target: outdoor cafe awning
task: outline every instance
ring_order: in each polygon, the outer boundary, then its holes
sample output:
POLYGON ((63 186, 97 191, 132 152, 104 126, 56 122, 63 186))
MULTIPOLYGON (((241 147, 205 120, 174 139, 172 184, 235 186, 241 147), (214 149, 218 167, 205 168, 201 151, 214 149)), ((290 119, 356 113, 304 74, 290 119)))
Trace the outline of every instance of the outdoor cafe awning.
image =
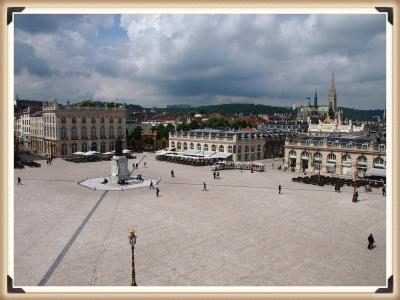
POLYGON ((366 170, 365 176, 373 176, 386 177, 386 169, 374 168, 370 168, 366 170))
POLYGON ((80 151, 72 153, 72 155, 84 155, 84 152, 81 152, 80 151))

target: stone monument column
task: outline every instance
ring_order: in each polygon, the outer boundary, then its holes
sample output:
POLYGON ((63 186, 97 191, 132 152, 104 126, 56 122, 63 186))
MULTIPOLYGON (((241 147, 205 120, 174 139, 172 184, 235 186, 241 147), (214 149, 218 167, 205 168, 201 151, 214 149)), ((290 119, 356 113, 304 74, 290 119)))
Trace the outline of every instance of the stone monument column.
POLYGON ((111 162, 111 180, 112 182, 116 182, 123 179, 127 180, 129 177, 128 160, 123 154, 122 145, 122 141, 120 137, 118 137, 115 143, 115 154, 112 159, 111 162))

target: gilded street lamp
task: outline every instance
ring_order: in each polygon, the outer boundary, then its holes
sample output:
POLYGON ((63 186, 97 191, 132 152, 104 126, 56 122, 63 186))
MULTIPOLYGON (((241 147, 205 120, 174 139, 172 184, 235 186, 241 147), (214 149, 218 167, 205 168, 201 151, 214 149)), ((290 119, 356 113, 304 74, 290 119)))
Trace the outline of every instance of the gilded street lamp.
POLYGON ((136 241, 135 229, 134 231, 133 227, 129 232, 129 242, 131 246, 132 256, 132 272, 131 277, 132 275, 131 282, 131 286, 137 286, 135 278, 135 270, 134 253, 134 249, 136 241))

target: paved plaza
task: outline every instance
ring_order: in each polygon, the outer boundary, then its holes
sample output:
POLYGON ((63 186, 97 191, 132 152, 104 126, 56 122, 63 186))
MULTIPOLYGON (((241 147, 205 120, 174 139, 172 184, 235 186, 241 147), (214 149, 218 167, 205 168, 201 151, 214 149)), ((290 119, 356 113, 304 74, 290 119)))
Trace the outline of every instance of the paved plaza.
POLYGON ((132 173, 159 179, 160 196, 156 197, 155 190, 146 187, 122 191, 107 191, 93 190, 79 185, 78 181, 88 178, 99 178, 109 176, 111 163, 107 161, 78 164, 55 159, 49 167, 41 160, 42 167, 15 170, 15 219, 14 285, 19 286, 129 286, 131 278, 131 250, 128 238, 129 227, 135 227, 138 236, 135 249, 136 281, 141 286, 386 286, 385 261, 386 257, 385 204, 386 199, 377 189, 370 193, 360 192, 360 201, 352 204, 352 188, 344 187, 340 193, 336 193, 333 186, 322 187, 291 182, 291 178, 299 175, 271 169, 271 160, 265 161, 266 171, 262 173, 236 170, 220 171, 220 179, 213 179, 211 166, 195 167, 156 161, 151 153, 137 154, 137 159, 128 161, 130 170, 133 162, 140 162, 139 169, 132 173), (370 252, 367 248, 367 237, 371 232, 375 238, 378 247, 370 252), (17 176, 22 178, 23 186, 17 186, 17 176), (278 184, 283 186, 282 195, 278 194, 278 184), (176 177, 171 178, 170 172, 173 168, 176 177), (204 181, 209 191, 202 191, 204 181), (147 161, 147 169, 142 163, 147 161))

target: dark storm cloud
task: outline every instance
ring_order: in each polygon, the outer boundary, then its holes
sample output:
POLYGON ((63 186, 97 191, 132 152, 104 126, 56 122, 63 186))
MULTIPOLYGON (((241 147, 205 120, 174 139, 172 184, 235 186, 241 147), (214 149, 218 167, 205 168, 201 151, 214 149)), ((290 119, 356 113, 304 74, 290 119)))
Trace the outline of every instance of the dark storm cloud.
POLYGON ((17 41, 14 45, 14 50, 15 62, 14 66, 15 70, 15 74, 20 74, 25 68, 31 75, 36 75, 42 77, 46 77, 50 76, 54 73, 50 68, 45 60, 40 58, 36 56, 34 48, 31 45, 17 41))
POLYGON ((27 16, 17 20, 15 40, 21 48, 15 55, 16 71, 16 90, 19 95, 42 94, 42 98, 61 98, 51 93, 59 93, 69 99, 77 98, 85 94, 100 98, 122 99, 148 106, 174 103, 207 104, 228 101, 284 105, 304 103, 306 97, 312 97, 317 88, 320 102, 325 104, 331 71, 334 71, 339 105, 349 107, 372 108, 385 106, 385 42, 385 15, 294 15, 121 15, 82 15, 52 16, 27 16), (47 82, 33 84, 21 71, 24 67, 31 74, 50 77, 47 82), (54 86, 58 88, 42 88, 40 92, 34 89, 54 86))

